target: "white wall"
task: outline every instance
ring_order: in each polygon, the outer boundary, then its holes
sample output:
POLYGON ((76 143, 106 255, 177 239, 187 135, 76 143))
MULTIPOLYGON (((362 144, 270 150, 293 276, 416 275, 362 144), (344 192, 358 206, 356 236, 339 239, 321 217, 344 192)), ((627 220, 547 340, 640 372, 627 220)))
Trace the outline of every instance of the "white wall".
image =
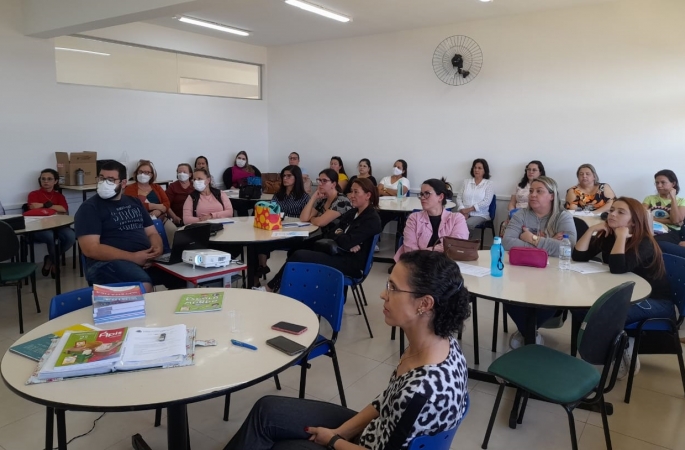
POLYGON ((376 177, 388 175, 394 159, 407 159, 412 188, 428 177, 446 176, 451 182, 466 178, 472 158, 483 157, 489 161, 498 195, 510 195, 528 160, 540 159, 564 190, 574 184, 576 166, 589 161, 595 165, 602 180, 610 182, 617 193, 641 198, 654 191, 652 175, 659 169, 673 168, 685 183, 685 81, 685 0, 624 0, 620 2, 359 38, 268 48, 269 100, 268 104, 270 169, 275 170, 284 165, 289 151, 299 151, 303 165, 312 173, 327 166, 331 155, 342 155, 350 172, 356 172, 355 163, 364 156, 371 159, 376 177), (431 64, 433 51, 444 38, 461 34, 473 38, 484 52, 484 66, 478 78, 463 87, 450 87, 435 78, 431 64))
MULTIPOLYGON (((19 0, 0 0, 0 155, 4 174, 0 179, 0 200, 6 207, 24 203, 28 192, 36 188, 39 171, 46 167, 55 167, 55 151, 97 151, 100 159, 108 158, 119 159, 125 150, 131 162, 146 157, 154 162, 161 178, 173 178, 178 162, 192 162, 200 154, 207 156, 213 173, 219 177, 240 149, 248 151, 252 162, 259 166, 266 166, 268 149, 266 101, 260 101, 146 92, 83 86, 57 84, 55 80, 55 57, 52 41, 27 37, 21 34, 21 9, 19 0)), ((100 30, 96 33, 108 38, 195 53, 262 64, 266 62, 266 49, 146 24, 140 23, 100 30)), ((81 196, 69 197, 73 211, 81 196)))

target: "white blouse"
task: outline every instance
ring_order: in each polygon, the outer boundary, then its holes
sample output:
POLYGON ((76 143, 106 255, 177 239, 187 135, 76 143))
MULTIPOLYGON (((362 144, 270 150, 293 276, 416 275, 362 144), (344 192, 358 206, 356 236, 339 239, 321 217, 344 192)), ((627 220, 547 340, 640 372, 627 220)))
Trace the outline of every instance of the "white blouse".
POLYGON ((489 213, 489 207, 494 195, 494 188, 490 180, 486 179, 481 180, 480 184, 476 185, 475 179, 471 178, 463 181, 462 188, 456 195, 457 211, 469 207, 474 207, 475 211, 471 212, 470 216, 476 216, 485 218, 487 220, 491 220, 489 213))
POLYGON ((525 187, 521 188, 518 184, 516 186, 515 193, 514 193, 516 201, 516 208, 519 209, 528 207, 528 200, 530 185, 528 182, 525 187))
POLYGON ((379 184, 383 184, 385 187, 390 189, 397 190, 398 184, 400 182, 402 182, 402 186, 407 188, 408 191, 410 188, 409 180, 405 177, 403 177, 399 179, 394 183, 391 182, 391 178, 390 176, 386 176, 381 180, 379 184))

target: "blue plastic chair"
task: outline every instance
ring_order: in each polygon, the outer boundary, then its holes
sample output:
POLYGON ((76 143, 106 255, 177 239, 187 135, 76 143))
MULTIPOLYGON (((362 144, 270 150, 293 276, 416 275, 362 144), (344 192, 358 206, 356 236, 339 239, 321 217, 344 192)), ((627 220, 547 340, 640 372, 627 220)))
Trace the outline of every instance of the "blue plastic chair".
POLYGON ((425 435, 413 439, 410 444, 408 450, 449 450, 454 437, 460 425, 468 413, 470 406, 470 398, 467 392, 466 397, 466 405, 464 413, 457 423, 455 427, 432 436, 425 435))
POLYGON ((371 244, 365 267, 361 277, 355 278, 344 276, 344 286, 351 288, 357 309, 359 314, 363 314, 370 337, 373 338, 373 334, 366 313, 365 308, 368 304, 365 295, 364 289, 362 284, 369 274, 373 263, 374 249, 378 242, 380 237, 380 234, 374 236, 373 241, 371 244))
POLYGON ((489 211, 490 220, 478 224, 475 228, 481 230, 480 247, 481 251, 484 247, 484 233, 486 229, 491 229, 492 233, 494 239, 496 231, 495 232, 494 222, 496 211, 496 197, 494 194, 489 207, 488 213, 489 211))
POLYGON ((651 318, 626 325, 625 330, 629 337, 634 337, 635 339, 628 380, 624 399, 625 403, 629 403, 631 394, 634 375, 638 354, 677 354, 683 388, 685 392, 685 368, 683 357, 682 347, 680 343, 678 330, 685 319, 685 258, 664 252, 663 257, 667 275, 673 294, 673 300, 678 312, 678 316, 675 321, 668 318, 651 318))
MULTIPOLYGON (((52 320, 63 315, 80 309, 92 305, 92 287, 87 287, 54 296, 51 300, 49 312, 49 320, 52 320)), ((142 293, 146 292, 142 283, 132 282, 123 282, 105 285, 111 287, 130 286, 138 284, 142 293)))
POLYGON ((153 223, 157 231, 160 235, 163 243, 163 253, 170 253, 171 249, 162 221, 158 219, 153 219, 153 223))

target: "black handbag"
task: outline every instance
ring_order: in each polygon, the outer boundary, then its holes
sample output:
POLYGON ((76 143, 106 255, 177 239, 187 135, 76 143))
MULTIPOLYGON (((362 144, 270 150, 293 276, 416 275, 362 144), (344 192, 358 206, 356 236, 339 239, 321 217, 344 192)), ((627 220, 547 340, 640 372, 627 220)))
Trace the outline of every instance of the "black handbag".
POLYGON ((313 250, 320 252, 325 253, 332 256, 338 255, 340 250, 335 239, 324 238, 318 240, 314 242, 313 246, 313 250))
POLYGON ((239 188, 239 198, 244 199, 249 199, 256 200, 261 198, 262 194, 262 186, 248 185, 239 188))

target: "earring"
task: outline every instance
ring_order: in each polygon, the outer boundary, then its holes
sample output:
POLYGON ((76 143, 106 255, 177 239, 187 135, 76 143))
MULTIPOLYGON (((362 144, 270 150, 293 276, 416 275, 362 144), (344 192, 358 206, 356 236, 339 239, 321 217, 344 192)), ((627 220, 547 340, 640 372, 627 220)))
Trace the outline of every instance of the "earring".
POLYGON ((421 316, 421 314, 422 316, 424 312, 422 308, 421 310, 420 307, 417 311, 417 315, 421 316))

